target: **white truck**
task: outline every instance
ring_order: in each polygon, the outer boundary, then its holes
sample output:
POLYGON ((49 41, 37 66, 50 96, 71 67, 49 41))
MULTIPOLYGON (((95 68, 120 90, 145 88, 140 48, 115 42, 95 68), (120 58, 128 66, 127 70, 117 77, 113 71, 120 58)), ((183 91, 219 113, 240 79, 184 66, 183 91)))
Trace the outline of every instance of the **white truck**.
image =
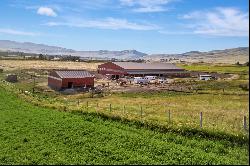
POLYGON ((149 80, 142 77, 134 77, 134 83, 137 84, 148 84, 149 82, 149 80))

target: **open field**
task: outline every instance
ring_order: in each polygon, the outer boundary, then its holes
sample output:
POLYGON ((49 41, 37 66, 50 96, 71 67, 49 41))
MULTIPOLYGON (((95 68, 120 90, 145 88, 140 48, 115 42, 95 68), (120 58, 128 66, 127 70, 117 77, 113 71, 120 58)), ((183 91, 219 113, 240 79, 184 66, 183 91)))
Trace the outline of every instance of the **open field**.
POLYGON ((191 94, 171 92, 152 93, 118 93, 108 94, 103 97, 97 97, 91 98, 89 94, 67 95, 55 94, 50 92, 42 95, 37 92, 34 96, 30 94, 20 94, 20 97, 36 105, 53 108, 60 110, 64 110, 82 112, 101 112, 110 116, 117 116, 132 120, 146 121, 149 122, 168 126, 170 125, 176 128, 188 127, 195 128, 199 128, 199 116, 200 112, 203 112, 203 129, 213 131, 221 131, 234 134, 235 135, 245 133, 242 123, 243 116, 246 116, 249 120, 248 105, 249 105, 248 100, 249 99, 247 95, 226 95, 220 94, 216 95, 210 94, 191 94), (169 122, 168 111, 171 111, 171 118, 169 122), (111 111, 110 108, 110 103, 111 105, 111 111))
POLYGON ((23 101, 1 87, 0 88, 0 115, 1 119, 0 124, 0 147, 1 151, 0 156, 0 164, 248 164, 248 157, 247 144, 233 143, 229 141, 221 139, 210 139, 197 136, 183 136, 171 132, 163 133, 159 131, 153 131, 146 128, 136 127, 136 125, 131 123, 124 123, 102 118, 101 116, 88 114, 76 114, 68 112, 60 112, 50 109, 37 107, 23 101))
MULTIPOLYGON (((137 87, 141 92, 125 92, 126 86, 120 88, 115 82, 109 81, 110 87, 106 87, 104 93, 100 94, 82 93, 67 95, 51 90, 47 85, 47 74, 49 69, 56 68, 64 68, 67 64, 69 68, 80 69, 88 69, 95 73, 96 63, 61 62, 33 61, 14 61, 8 60, 1 64, 4 70, 0 75, 0 115, 2 119, 0 123, 0 150, 0 164, 7 164, 248 164, 248 141, 249 137, 247 133, 249 129, 249 93, 245 87, 249 82, 248 68, 243 66, 236 66, 232 65, 211 67, 207 64, 198 64, 184 65, 183 67, 191 71, 218 72, 231 75, 222 79, 209 81, 200 81, 195 78, 175 79, 173 83, 165 86, 182 87, 183 91, 172 91, 168 89, 155 91, 142 91, 148 87, 137 87), (17 73, 19 82, 15 83, 10 83, 2 81, 7 73, 17 73), (243 129, 242 119, 245 115, 247 119, 247 131, 243 129), (203 125, 200 129, 200 112, 203 113, 203 125), (125 89, 117 92, 111 87, 125 89), (35 82, 31 75, 35 75, 35 82)), ((96 84, 101 84, 104 79, 96 79, 96 84)))
POLYGON ((36 60, 0 60, 0 69, 1 67, 7 70, 12 70, 31 69, 81 69, 92 70, 96 70, 97 66, 101 63, 94 63, 76 62, 58 61, 54 61, 36 60))
POLYGON ((187 70, 193 71, 197 71, 214 72, 223 73, 240 74, 248 74, 249 68, 249 66, 239 66, 235 65, 215 64, 193 64, 189 65, 183 64, 176 64, 179 66, 187 70))
MULTIPOLYGON (((243 129, 242 120, 244 116, 249 119, 248 103, 249 98, 247 90, 242 88, 242 85, 246 86, 249 83, 248 78, 248 68, 244 66, 239 66, 229 65, 225 66, 221 65, 212 66, 201 64, 193 64, 185 67, 190 70, 212 72, 218 71, 221 73, 229 73, 238 76, 233 79, 225 79, 210 81, 195 81, 183 79, 176 79, 174 87, 191 87, 191 90, 178 92, 163 90, 157 92, 151 91, 139 92, 125 92, 126 86, 122 88, 124 92, 112 92, 111 88, 107 89, 104 94, 91 97, 90 93, 81 93, 73 95, 66 95, 50 90, 47 86, 47 78, 46 71, 36 69, 45 66, 34 66, 35 69, 24 70, 27 66, 20 70, 5 71, 5 73, 14 72, 18 74, 20 78, 18 83, 14 83, 15 87, 5 85, 5 88, 13 91, 26 100, 40 106, 63 110, 82 112, 101 112, 107 115, 113 116, 117 116, 132 120, 138 120, 168 126, 172 126, 176 128, 188 127, 193 128, 200 128, 199 120, 200 112, 203 112, 203 129, 216 132, 218 131, 238 135, 245 134, 246 131, 243 129), (34 94, 21 93, 18 89, 25 91, 32 92, 33 85, 33 79, 30 78, 30 74, 38 75, 36 79, 35 92, 34 94), (171 115, 169 120, 169 110, 171 115)), ((53 66, 61 66, 60 62, 54 62, 53 66)), ((19 60, 12 64, 19 64, 20 68, 19 60)), ((87 64, 84 68, 88 68, 91 64, 87 64)), ((138 88, 136 89, 145 89, 148 87, 138 88)), ((80 65, 85 65, 85 63, 79 63, 80 65)), ((111 85, 116 83, 109 82, 111 85)))

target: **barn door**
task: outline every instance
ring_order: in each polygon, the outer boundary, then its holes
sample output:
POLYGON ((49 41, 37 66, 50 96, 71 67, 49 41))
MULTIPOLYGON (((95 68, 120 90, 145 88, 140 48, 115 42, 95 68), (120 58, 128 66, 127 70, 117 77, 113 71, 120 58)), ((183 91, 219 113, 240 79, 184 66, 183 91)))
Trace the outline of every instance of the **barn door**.
POLYGON ((68 82, 68 88, 72 88, 73 86, 73 82, 68 82))

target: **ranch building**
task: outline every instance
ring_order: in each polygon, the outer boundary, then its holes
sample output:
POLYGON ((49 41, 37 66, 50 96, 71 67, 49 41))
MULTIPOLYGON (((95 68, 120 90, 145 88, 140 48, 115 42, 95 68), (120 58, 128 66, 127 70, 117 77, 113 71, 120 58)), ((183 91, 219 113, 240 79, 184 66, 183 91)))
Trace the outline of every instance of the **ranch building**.
POLYGON ((89 73, 88 71, 84 70, 54 70, 50 72, 48 76, 48 86, 52 88, 52 89, 59 90, 70 88, 89 88, 94 87, 94 76, 89 73))
POLYGON ((169 63, 146 63, 126 62, 108 62, 98 66, 98 73, 105 75, 113 79, 118 79, 125 76, 135 77, 137 76, 142 77, 150 75, 150 76, 169 77, 189 77, 190 73, 184 69, 180 68, 173 64, 169 63))

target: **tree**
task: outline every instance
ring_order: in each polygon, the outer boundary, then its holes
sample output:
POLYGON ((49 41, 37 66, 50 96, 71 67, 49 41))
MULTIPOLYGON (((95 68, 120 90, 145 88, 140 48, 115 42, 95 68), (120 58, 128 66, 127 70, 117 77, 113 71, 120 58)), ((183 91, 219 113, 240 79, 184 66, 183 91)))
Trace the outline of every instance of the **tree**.
POLYGON ((40 60, 44 60, 44 58, 45 58, 43 54, 39 54, 39 58, 40 60))
POLYGON ((241 64, 240 65, 239 61, 235 63, 236 65, 240 66, 241 64))
POLYGON ((245 62, 244 65, 245 66, 249 66, 249 62, 245 62))

